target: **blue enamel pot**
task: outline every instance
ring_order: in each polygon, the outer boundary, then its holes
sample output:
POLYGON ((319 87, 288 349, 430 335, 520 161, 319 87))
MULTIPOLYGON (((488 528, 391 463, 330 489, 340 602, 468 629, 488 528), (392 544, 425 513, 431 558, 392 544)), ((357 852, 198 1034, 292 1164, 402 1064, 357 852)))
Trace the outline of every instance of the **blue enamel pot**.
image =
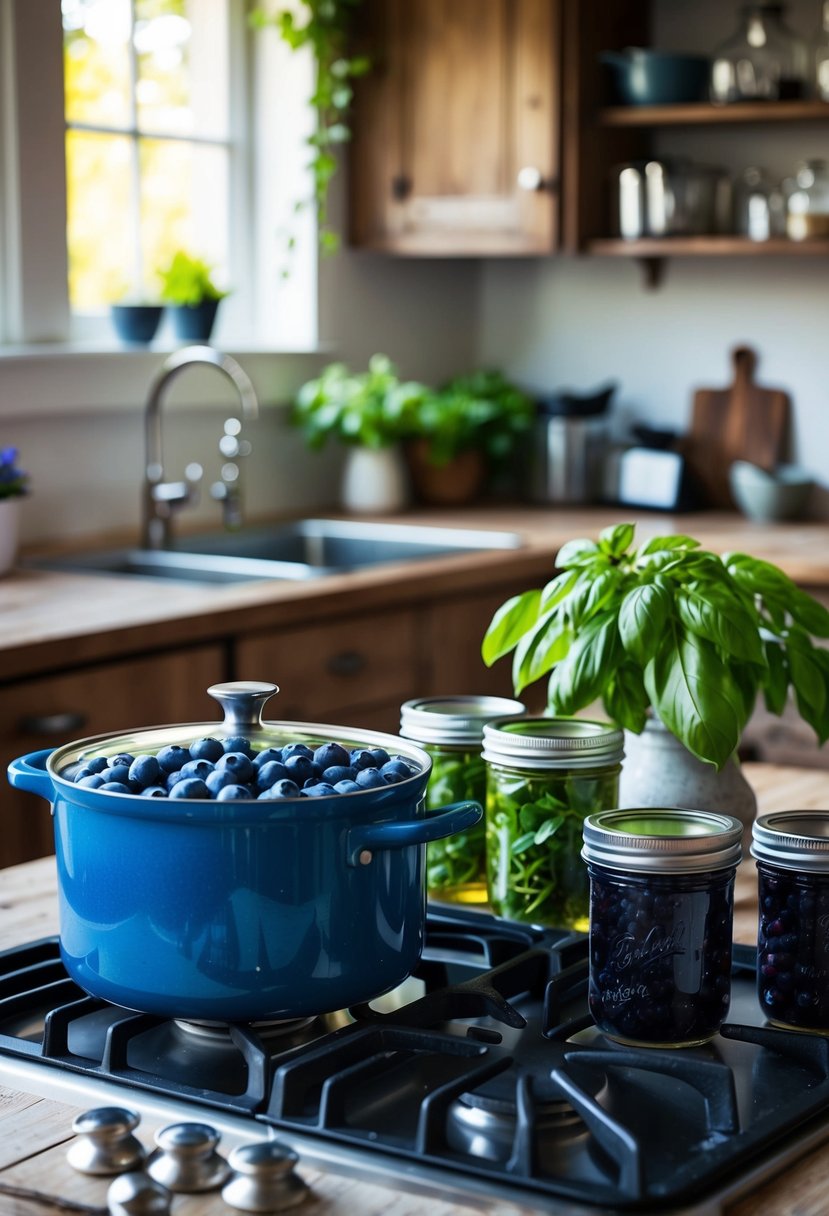
POLYGON ((425 917, 424 845, 478 823, 483 812, 477 803, 460 803, 427 814, 423 797, 432 766, 428 753, 395 736, 329 725, 262 721, 239 712, 239 696, 262 702, 274 685, 220 685, 209 691, 234 708, 225 721, 156 728, 127 735, 104 735, 21 757, 9 765, 10 784, 40 795, 52 804, 58 881, 61 955, 70 975, 87 993, 126 1008, 162 1016, 228 1022, 292 1018, 343 1009, 389 991, 413 972, 422 951, 425 917), (106 791, 75 784, 72 777, 90 757, 155 753, 163 747, 244 733, 256 751, 293 742, 338 742, 347 748, 381 748, 405 758, 413 775, 383 787, 325 796, 230 801, 160 797, 106 791))

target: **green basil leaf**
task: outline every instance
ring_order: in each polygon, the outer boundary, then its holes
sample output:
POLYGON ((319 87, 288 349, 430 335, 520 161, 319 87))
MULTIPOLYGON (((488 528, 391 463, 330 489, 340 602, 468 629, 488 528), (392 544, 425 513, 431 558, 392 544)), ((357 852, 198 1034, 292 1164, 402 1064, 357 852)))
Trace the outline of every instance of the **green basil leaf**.
POLYGON ((485 634, 482 645, 482 655, 485 665, 490 666, 514 647, 527 630, 534 625, 538 617, 541 594, 538 589, 533 589, 507 600, 496 612, 485 634))
POLYGON ((592 562, 601 552, 596 542, 586 539, 576 539, 566 543, 557 554, 555 561, 556 568, 564 569, 574 566, 579 566, 592 562))
POLYGON ((765 657, 758 632, 757 620, 737 601, 713 587, 707 587, 702 591, 677 589, 675 600, 680 618, 686 629, 710 641, 731 656, 761 665, 765 665, 765 657))
POLYGON ((548 701, 554 711, 568 715, 575 713, 599 697, 607 680, 618 665, 624 655, 614 613, 610 612, 596 618, 588 624, 574 642, 564 660, 553 669, 548 686, 548 701))
POLYGON ((535 832, 528 832, 513 840, 510 846, 510 853, 514 856, 525 852, 534 842, 535 836, 535 832))
POLYGON ((542 844, 557 832, 565 821, 564 815, 553 818, 551 818, 541 825, 534 835, 533 842, 536 846, 542 844))
POLYGON ((613 598, 615 593, 619 587, 623 576, 616 566, 603 571, 592 579, 589 592, 584 604, 584 618, 588 619, 597 613, 599 609, 604 608, 613 598))
POLYGON ((603 529, 600 534, 599 545, 604 552, 613 557, 621 557, 629 547, 634 537, 635 525, 630 523, 623 523, 603 529))
POLYGON ((675 534, 653 538, 641 547, 638 551, 638 555, 642 556, 668 550, 691 550, 699 548, 699 542, 688 536, 680 534, 675 534))
POLYGON ((645 669, 644 680, 652 704, 663 723, 696 757, 721 769, 733 754, 739 742, 742 726, 742 699, 728 668, 709 641, 680 630, 675 626, 668 630, 654 656, 645 669))
POLYGON ((737 553, 728 553, 722 558, 726 568, 735 581, 753 594, 775 598, 788 595, 793 590, 797 590, 795 583, 777 567, 760 559, 737 553))
POLYGON ((784 712, 787 703, 789 682, 789 669, 784 648, 781 644, 775 641, 765 641, 764 648, 767 664, 767 670, 764 676, 764 685, 763 689, 766 708, 772 713, 778 716, 784 712))
POLYGON ((552 612, 541 619, 535 629, 522 638, 515 649, 512 670, 512 680, 515 694, 519 695, 521 691, 551 670, 554 665, 565 657, 570 648, 573 638, 572 632, 565 625, 555 623, 552 612))
POLYGON ((619 612, 618 627, 623 647, 642 667, 651 659, 662 637, 665 625, 670 616, 672 607, 672 596, 663 585, 654 583, 634 588, 623 598, 619 612))
POLYGON ((603 695, 603 704, 611 719, 629 731, 638 734, 644 729, 647 720, 649 700, 640 669, 628 663, 623 662, 614 674, 603 695))
POLYGON ((829 611, 817 600, 795 585, 792 591, 788 594, 786 606, 791 618, 815 637, 829 637, 829 611))
POLYGON ((819 714, 824 710, 829 699, 826 674, 819 660, 815 658, 815 649, 804 635, 790 635, 788 642, 787 651, 791 680, 799 704, 803 702, 809 705, 819 714))
POLYGON ((568 594, 581 575, 577 570, 568 570, 560 573, 550 580, 542 590, 540 608, 544 612, 560 603, 568 594))

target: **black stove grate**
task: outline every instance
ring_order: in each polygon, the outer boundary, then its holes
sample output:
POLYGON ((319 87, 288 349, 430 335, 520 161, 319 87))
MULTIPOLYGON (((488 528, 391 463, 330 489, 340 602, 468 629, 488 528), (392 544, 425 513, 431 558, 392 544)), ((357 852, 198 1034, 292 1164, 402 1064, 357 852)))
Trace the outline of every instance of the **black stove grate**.
POLYGON ((337 1029, 325 1018, 281 1028, 234 1026, 207 1030, 114 1007, 85 995, 65 974, 56 938, 0 953, 0 1052, 218 1110, 246 1115, 283 1130, 436 1167, 477 1180, 614 1211, 664 1210, 698 1200, 763 1157, 785 1137, 829 1114, 829 1043, 823 1038, 770 1028, 764 1024, 754 991, 754 951, 735 947, 731 1023, 707 1046, 679 1051, 633 1049, 611 1042, 597 1031, 586 1010, 587 952, 584 936, 502 922, 480 912, 432 909, 428 918, 426 950, 416 973, 424 994, 391 1012, 361 1005, 337 1029))

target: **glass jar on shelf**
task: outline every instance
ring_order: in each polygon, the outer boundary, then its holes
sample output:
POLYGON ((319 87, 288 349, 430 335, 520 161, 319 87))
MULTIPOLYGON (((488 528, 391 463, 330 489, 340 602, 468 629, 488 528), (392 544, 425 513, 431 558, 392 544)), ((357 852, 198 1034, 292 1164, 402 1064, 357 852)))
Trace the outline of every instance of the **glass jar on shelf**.
POLYGON ((829 162, 815 158, 801 165, 790 188, 786 204, 787 209, 786 232, 791 240, 807 240, 813 238, 829 238, 829 162))
POLYGON ((809 53, 806 41, 788 27, 784 21, 785 5, 781 3, 756 3, 742 6, 739 30, 717 48, 712 58, 710 96, 713 103, 724 104, 746 101, 769 101, 800 99, 808 96, 812 74, 809 65, 809 53))
POLYGON ((815 94, 818 99, 829 102, 829 0, 823 0, 821 8, 821 22, 815 37, 813 49, 814 84, 815 94))
POLYGON ((765 241, 775 237, 786 236, 786 200, 782 187, 773 181, 763 168, 751 166, 743 170, 736 178, 733 185, 733 210, 734 232, 753 241, 765 241))

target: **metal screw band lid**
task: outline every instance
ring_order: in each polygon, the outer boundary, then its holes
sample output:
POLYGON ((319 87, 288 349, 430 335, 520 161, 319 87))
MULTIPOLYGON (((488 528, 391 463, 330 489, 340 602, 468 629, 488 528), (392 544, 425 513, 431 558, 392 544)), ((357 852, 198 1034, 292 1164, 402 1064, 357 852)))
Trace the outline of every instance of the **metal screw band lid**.
POLYGON ((513 717, 495 720, 485 725, 483 733, 483 755, 485 760, 517 767, 528 765, 538 769, 584 768, 617 764, 623 759, 624 731, 610 723, 578 718, 555 717, 517 718, 513 717))
POLYGON ((829 811, 813 810, 787 810, 760 816, 753 824, 750 852, 755 858, 784 868, 813 873, 829 873, 829 811))
POLYGON ((583 829, 584 846, 581 855, 585 861, 628 872, 687 873, 705 872, 736 866, 741 859, 742 826, 739 820, 726 814, 676 808, 632 808, 598 812, 585 818, 583 829))
POLYGON ((401 707, 400 736, 423 743, 442 744, 480 744, 485 723, 493 719, 524 714, 527 710, 521 702, 507 698, 477 695, 457 695, 440 697, 421 698, 405 702, 401 707))

